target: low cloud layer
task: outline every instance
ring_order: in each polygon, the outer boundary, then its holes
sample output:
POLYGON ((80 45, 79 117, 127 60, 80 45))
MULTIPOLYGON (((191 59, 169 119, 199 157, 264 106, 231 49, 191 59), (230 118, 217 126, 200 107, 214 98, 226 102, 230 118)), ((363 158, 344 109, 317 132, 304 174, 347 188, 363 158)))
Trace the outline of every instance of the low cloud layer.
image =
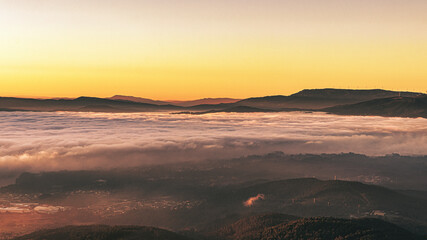
POLYGON ((147 164, 183 161, 200 161, 205 159, 239 157, 244 155, 268 153, 274 151, 282 151, 286 153, 329 153, 352 152, 374 155, 396 153, 412 155, 427 155, 427 119, 338 116, 320 113, 255 113, 247 114, 241 113, 197 115, 177 115, 157 113, 153 114, 142 113, 130 114, 6 112, 1 114, 0 123, 0 178, 6 178, 22 171, 43 171, 69 169, 92 169, 137 166, 147 164))

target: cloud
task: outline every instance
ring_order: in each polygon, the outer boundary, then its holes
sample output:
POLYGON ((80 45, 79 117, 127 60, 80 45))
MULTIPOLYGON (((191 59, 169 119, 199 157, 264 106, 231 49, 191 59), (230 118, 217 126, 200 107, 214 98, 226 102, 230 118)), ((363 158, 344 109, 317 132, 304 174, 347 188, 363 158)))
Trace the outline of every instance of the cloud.
POLYGON ((242 204, 246 207, 252 207, 256 201, 260 200, 264 200, 265 198, 264 194, 258 194, 257 196, 251 197, 246 201, 242 204))
POLYGON ((253 154, 263 154, 275 151, 282 151, 289 154, 304 153, 329 153, 352 152, 374 155, 382 155, 392 153, 415 155, 427 155, 427 119, 388 118, 378 117, 339 116, 321 113, 240 113, 197 115, 174 115, 159 113, 108 114, 100 113, 62 113, 9 112, 0 114, 0 178, 6 178, 23 171, 35 171, 91 169, 139 166, 146 164, 157 164, 182 161, 201 161, 205 159, 238 157, 253 154))

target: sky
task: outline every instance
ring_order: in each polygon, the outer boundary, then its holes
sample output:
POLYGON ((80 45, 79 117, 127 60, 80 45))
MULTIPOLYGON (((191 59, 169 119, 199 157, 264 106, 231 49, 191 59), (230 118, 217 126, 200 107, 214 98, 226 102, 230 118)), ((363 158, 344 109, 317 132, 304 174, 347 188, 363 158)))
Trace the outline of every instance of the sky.
POLYGON ((183 100, 210 97, 231 97, 238 98, 293 93, 306 88, 378 88, 427 92, 427 1, 423 0, 247 0, 119 0, 0 0, 0 96, 76 97, 81 96, 109 97, 116 94, 129 95, 164 100, 183 100))

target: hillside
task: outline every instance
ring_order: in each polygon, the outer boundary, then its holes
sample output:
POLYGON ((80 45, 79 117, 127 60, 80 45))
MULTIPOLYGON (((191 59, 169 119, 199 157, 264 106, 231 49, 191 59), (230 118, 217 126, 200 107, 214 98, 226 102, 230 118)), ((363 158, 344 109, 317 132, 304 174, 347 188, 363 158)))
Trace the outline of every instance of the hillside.
POLYGON ((180 110, 180 107, 169 105, 158 105, 128 101, 107 99, 90 97, 81 97, 74 99, 39 99, 0 97, 0 108, 7 109, 37 111, 84 111, 107 112, 140 112, 171 111, 180 110))
POLYGON ((413 234, 395 225, 376 219, 343 219, 319 217, 315 218, 307 218, 295 220, 285 219, 278 219, 277 214, 271 214, 245 218, 235 223, 221 229, 217 231, 216 235, 219 239, 230 240, 309 240, 349 239, 380 240, 409 240, 424 239, 421 237, 413 234))
POLYGON ((147 240, 190 240, 188 238, 166 230, 150 227, 128 226, 117 226, 95 225, 90 225, 88 226, 69 226, 55 229, 43 230, 19 237, 15 238, 15 240, 59 240, 57 239, 66 240, 80 240, 84 239, 97 240, 138 240, 142 239, 147 240))
MULTIPOLYGON (((98 223, 112 225, 131 225, 154 226, 170 229, 179 230, 188 228, 205 229, 214 222, 218 223, 234 221, 242 216, 249 216, 260 213, 273 212, 305 217, 314 217, 319 216, 345 218, 356 217, 372 217, 384 219, 417 233, 427 234, 427 199, 416 194, 408 194, 382 187, 355 182, 335 180, 320 180, 312 178, 306 178, 282 180, 272 180, 276 178, 285 178, 293 162, 329 162, 336 165, 344 160, 328 155, 318 159, 314 156, 310 155, 289 160, 282 158, 264 156, 260 162, 250 158, 239 160, 226 160, 222 162, 177 164, 176 165, 102 171, 69 171, 34 173, 24 173, 16 180, 16 184, 1 188, 0 197, 12 202, 35 203, 40 205, 65 206, 71 210, 49 216, 50 221, 63 224, 63 220, 76 225, 98 223), (106 206, 114 206, 108 210, 106 206)), ((356 163, 373 162, 379 161, 371 157, 363 161, 363 156, 346 155, 345 158, 355 157, 355 165, 348 165, 349 171, 357 172, 356 163)), ((12 220, 5 215, 0 220, 0 228, 12 220)), ((392 165, 393 161, 381 161, 373 168, 379 164, 392 165)), ((34 228, 43 226, 43 222, 34 221, 34 228)), ((23 214, 29 221, 37 215, 23 214)), ((301 165, 306 174, 309 170, 305 165, 301 165)), ((404 158, 406 162, 410 165, 412 160, 404 158)), ((417 167, 423 172, 417 162, 417 167)))
POLYGON ((216 231, 214 234, 228 238, 232 237, 232 239, 243 239, 250 238, 259 237, 260 233, 264 231, 264 229, 272 227, 284 223, 286 223, 300 219, 300 217, 293 216, 284 214, 274 213, 267 213, 243 218, 233 223, 223 227, 216 231))
POLYGON ((365 101, 375 99, 393 97, 397 96, 408 97, 416 97, 422 95, 426 95, 421 93, 413 92, 401 92, 384 90, 380 89, 364 90, 340 89, 325 88, 327 89, 306 89, 292 95, 290 96, 307 97, 332 98, 337 99, 347 99, 352 100, 356 99, 359 101, 365 101))
MULTIPOLYGON (((158 226, 170 229, 181 229, 186 227, 205 228, 210 222, 222 219, 228 215, 247 216, 254 213, 271 212, 283 213, 305 217, 326 216, 347 218, 352 217, 369 217, 385 218, 394 223, 419 233, 427 233, 427 199, 413 194, 406 194, 382 187, 355 182, 334 180, 324 181, 311 178, 292 179, 275 181, 259 180, 264 168, 270 166, 281 170, 279 165, 265 165, 256 162, 258 175, 251 178, 251 169, 244 169, 240 172, 236 171, 241 165, 232 168, 229 162, 227 168, 219 167, 215 169, 210 166, 208 171, 194 167, 162 168, 104 171, 67 171, 36 174, 24 173, 16 180, 16 184, 1 188, 0 194, 27 194, 37 196, 24 202, 37 202, 41 204, 48 204, 84 207, 86 202, 70 193, 79 191, 90 192, 102 191, 112 193, 108 199, 127 199, 122 196, 136 195, 139 200, 160 196, 175 199, 184 199, 197 204, 191 208, 174 211, 139 208, 106 218, 104 222, 113 225, 143 225, 158 226), (241 178, 241 183, 230 184, 230 179, 237 180, 241 178), (246 205, 247 200, 255 198, 250 205, 246 205), (243 181, 253 179, 258 181, 243 181)), ((88 194, 84 198, 91 204, 97 204, 97 196, 88 194)), ((277 176, 273 171, 263 173, 277 176)))
POLYGON ((425 114, 425 110, 420 110, 417 108, 424 108, 417 103, 422 99, 427 98, 424 94, 412 92, 398 92, 382 90, 358 90, 336 89, 309 89, 287 96, 280 95, 250 98, 242 100, 229 98, 208 98, 189 101, 159 101, 150 99, 119 95, 108 98, 80 97, 75 99, 40 99, 0 97, 0 109, 17 111, 21 110, 36 111, 72 111, 105 112, 145 112, 168 111, 179 111, 187 113, 194 111, 201 113, 230 112, 256 112, 318 110, 326 111, 340 114, 359 115, 403 116, 419 116, 419 114, 425 114), (351 106, 351 110, 347 110, 347 105, 382 99, 384 98, 409 100, 416 99, 416 104, 396 105, 396 103, 379 103, 378 107, 372 106, 375 101, 367 106, 363 105, 351 106), (384 104, 389 108, 388 112, 380 112, 384 104), (412 108, 406 111, 401 110, 408 107, 412 108))
POLYGON ((240 189, 236 192, 244 199, 261 194, 265 196, 264 200, 260 201, 254 205, 254 208, 264 209, 264 211, 277 211, 278 207, 293 215, 306 216, 314 216, 318 215, 327 216, 349 216, 351 213, 355 215, 377 209, 387 212, 391 212, 395 211, 407 215, 411 216, 427 214, 427 210, 423 207, 427 202, 422 199, 407 196, 386 188, 372 185, 368 185, 356 182, 332 180, 326 181, 317 180, 317 179, 304 178, 302 179, 294 179, 275 181, 257 184, 240 189))
POLYGON ((265 112, 263 113, 270 112, 277 112, 276 110, 264 109, 257 108, 253 107, 243 106, 233 106, 235 107, 231 107, 222 109, 211 110, 207 111, 187 112, 182 112, 180 113, 187 114, 200 114, 219 113, 248 113, 265 112))
POLYGON ((242 99, 224 98, 206 98, 193 100, 183 101, 174 100, 168 101, 162 101, 145 98, 130 96, 118 95, 113 96, 107 99, 129 101, 135 102, 152 104, 159 105, 172 105, 184 107, 190 107, 200 105, 212 105, 223 104, 234 103, 241 100, 242 99))
POLYGON ((190 107, 200 105, 210 105, 227 104, 234 103, 239 101, 242 99, 226 98, 204 98, 202 99, 193 100, 187 101, 167 101, 170 103, 177 106, 188 107, 190 107))
POLYGON ((223 198, 228 199, 230 206, 236 212, 242 213, 255 212, 277 212, 306 217, 324 216, 345 218, 354 217, 374 217, 387 220, 418 233, 423 233, 427 232, 427 209, 425 208, 427 201, 424 199, 405 195, 386 188, 354 182, 340 181, 322 181, 315 179, 289 179, 291 180, 272 181, 239 188, 233 188, 232 193, 221 195, 223 198), (256 199, 251 206, 245 207, 243 203, 250 199, 256 199))
POLYGON ((167 105, 171 104, 169 102, 154 100, 146 98, 135 97, 131 96, 117 95, 114 96, 107 99, 116 100, 118 100, 135 102, 151 104, 158 105, 167 105))
POLYGON ((400 92, 381 90, 359 90, 337 89, 310 89, 304 90, 289 96, 282 96, 282 95, 253 98, 250 98, 237 102, 236 105, 279 110, 289 108, 308 109, 319 109, 346 104, 352 104, 375 99, 382 98, 399 96, 400 95, 404 97, 415 97, 421 95, 420 93, 408 92, 400 92))
POLYGON ((327 112, 344 115, 361 115, 374 116, 397 117, 422 117, 427 118, 427 99, 426 95, 421 97, 397 97, 377 99, 369 101, 359 103, 355 104, 338 106, 324 109, 327 112))

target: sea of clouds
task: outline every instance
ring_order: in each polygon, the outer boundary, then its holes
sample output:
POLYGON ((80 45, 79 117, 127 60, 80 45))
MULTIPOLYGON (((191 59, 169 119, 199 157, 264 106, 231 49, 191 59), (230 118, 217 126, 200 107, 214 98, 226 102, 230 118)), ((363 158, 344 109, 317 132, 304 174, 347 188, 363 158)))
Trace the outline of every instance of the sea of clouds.
POLYGON ((0 179, 14 177, 22 171, 37 171, 91 169, 125 167, 182 161, 200 161, 205 159, 238 157, 246 155, 267 153, 277 151, 293 154, 300 153, 331 153, 352 152, 370 155, 383 155, 393 153, 405 155, 427 155, 427 119, 422 119, 346 116, 339 116, 322 113, 304 113, 300 112, 282 113, 234 113, 197 115, 154 113, 135 113, 123 114, 54 112, 48 113, 24 112, 1 112, 0 117, 0 179))

